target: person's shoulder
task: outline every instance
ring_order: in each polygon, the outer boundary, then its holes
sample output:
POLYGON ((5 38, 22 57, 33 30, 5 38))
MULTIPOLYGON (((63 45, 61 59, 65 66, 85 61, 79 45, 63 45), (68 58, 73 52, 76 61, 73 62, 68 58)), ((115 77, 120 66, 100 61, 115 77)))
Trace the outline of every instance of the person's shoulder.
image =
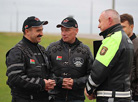
POLYGON ((121 43, 122 39, 126 38, 125 39, 127 38, 125 37, 129 38, 125 35, 127 34, 123 34, 125 33, 123 32, 121 30, 110 34, 110 36, 106 37, 102 42, 103 44, 107 44, 111 46, 114 45, 119 45, 121 43))
POLYGON ((79 46, 80 48, 81 46, 81 48, 84 52, 89 53, 91 52, 89 47, 85 44, 84 44, 81 42, 79 46))
POLYGON ((86 49, 90 49, 89 48, 86 44, 80 43, 80 46, 86 49))
POLYGON ((6 53, 6 57, 7 56, 10 54, 8 53, 13 54, 17 54, 18 55, 22 53, 22 50, 26 49, 26 47, 23 41, 22 40, 20 41, 13 47, 6 53))
POLYGON ((43 46, 39 44, 38 43, 38 47, 42 50, 45 50, 44 46, 43 46))
POLYGON ((51 49, 55 48, 53 49, 58 48, 56 47, 60 45, 60 40, 55 42, 50 43, 48 47, 47 46, 46 51, 49 51, 47 52, 51 51, 51 49))
POLYGON ((20 55, 22 52, 20 48, 19 48, 17 44, 9 50, 6 54, 6 56, 13 55, 13 56, 18 55, 20 55))
POLYGON ((138 49, 138 37, 136 37, 136 38, 132 40, 134 47, 134 49, 138 49))
POLYGON ((138 37, 136 35, 136 38, 131 41, 135 41, 138 45, 138 37))
POLYGON ((53 42, 50 44, 52 46, 60 44, 60 39, 59 41, 53 42))
POLYGON ((60 40, 55 42, 50 43, 49 47, 52 48, 50 47, 56 46, 60 44, 60 40))
POLYGON ((23 43, 25 42, 21 40, 21 41, 17 43, 14 47, 16 49, 25 50, 27 47, 25 43, 23 43))

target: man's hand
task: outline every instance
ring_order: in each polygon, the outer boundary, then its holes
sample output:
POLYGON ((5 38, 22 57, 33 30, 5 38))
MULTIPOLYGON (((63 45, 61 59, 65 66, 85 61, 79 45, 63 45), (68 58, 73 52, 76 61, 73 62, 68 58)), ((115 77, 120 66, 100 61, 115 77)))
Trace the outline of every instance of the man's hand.
POLYGON ((84 92, 85 94, 89 100, 97 99, 95 98, 97 97, 93 94, 89 95, 86 90, 86 89, 85 87, 84 92))
POLYGON ((54 89, 54 88, 56 85, 55 80, 47 79, 49 80, 44 79, 45 83, 45 90, 48 91, 54 89))
POLYGON ((65 78, 63 79, 62 88, 68 89, 72 89, 73 83, 73 79, 69 78, 65 78))

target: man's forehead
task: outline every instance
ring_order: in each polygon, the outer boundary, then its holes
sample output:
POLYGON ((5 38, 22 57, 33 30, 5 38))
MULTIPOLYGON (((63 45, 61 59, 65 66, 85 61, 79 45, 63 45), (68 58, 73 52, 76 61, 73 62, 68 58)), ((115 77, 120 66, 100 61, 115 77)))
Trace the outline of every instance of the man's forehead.
POLYGON ((73 27, 69 28, 62 26, 61 29, 77 29, 73 27))
POLYGON ((101 14, 99 18, 99 22, 100 21, 103 19, 103 15, 101 14))
POLYGON ((121 22, 121 25, 129 25, 129 23, 127 20, 123 22, 121 22))

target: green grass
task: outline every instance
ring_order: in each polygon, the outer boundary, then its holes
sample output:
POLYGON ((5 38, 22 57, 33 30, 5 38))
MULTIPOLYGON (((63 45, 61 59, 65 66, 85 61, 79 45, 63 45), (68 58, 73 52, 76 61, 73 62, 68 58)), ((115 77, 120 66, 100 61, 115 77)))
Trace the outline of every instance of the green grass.
MULTIPOLYGON (((7 70, 5 63, 5 58, 6 60, 5 56, 7 51, 11 48, 22 39, 22 35, 23 37, 22 33, 9 33, 1 32, 0 35, 0 65, 1 69, 0 74, 0 102, 11 102, 10 88, 6 85, 6 79, 7 81, 6 72, 6 68, 7 70)), ((45 35, 42 39, 41 43, 39 43, 45 47, 45 48, 51 43, 59 40, 60 39, 62 38, 59 36, 49 35, 45 35)), ((92 46, 92 41, 94 40, 88 39, 79 38, 79 40, 80 40, 85 44, 89 46, 92 52, 93 47, 92 46)), ((90 100, 86 99, 85 102, 90 102, 90 100)))

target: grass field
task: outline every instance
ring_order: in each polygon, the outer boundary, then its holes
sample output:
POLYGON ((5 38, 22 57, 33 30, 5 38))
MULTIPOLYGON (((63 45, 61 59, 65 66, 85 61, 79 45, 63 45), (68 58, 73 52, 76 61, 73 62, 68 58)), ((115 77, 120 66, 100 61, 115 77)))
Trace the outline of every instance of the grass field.
MULTIPOLYGON (((11 102, 11 99, 10 90, 8 86, 6 84, 7 77, 6 76, 6 71, 5 58, 6 60, 5 56, 7 51, 11 48, 22 39, 22 33, 2 33, 1 31, 0 36, 0 68, 1 66, 0 70, 1 68, 0 75, 0 102, 11 102)), ((58 41, 61 37, 59 36, 49 35, 45 35, 42 39, 41 43, 39 43, 45 47, 45 48, 52 42, 58 41)), ((85 44, 89 46, 92 52, 93 47, 92 49, 92 41, 94 40, 88 39, 79 38, 79 40, 80 40, 85 44)), ((91 102, 90 100, 86 99, 85 102, 91 102)))

